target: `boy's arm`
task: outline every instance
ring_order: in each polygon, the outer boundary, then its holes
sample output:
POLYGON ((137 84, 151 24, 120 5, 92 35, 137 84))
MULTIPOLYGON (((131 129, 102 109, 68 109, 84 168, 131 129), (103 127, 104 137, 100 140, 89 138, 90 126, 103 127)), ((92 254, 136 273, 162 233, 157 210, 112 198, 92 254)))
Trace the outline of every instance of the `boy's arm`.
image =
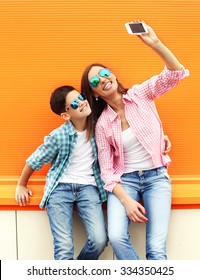
POLYGON ((171 142, 166 134, 165 136, 164 134, 165 147, 165 151, 162 153, 166 154, 170 152, 171 148, 171 142))
POLYGON ((16 189, 16 196, 15 196, 17 203, 21 206, 26 206, 28 203, 29 205, 29 196, 32 196, 32 192, 29 188, 28 190, 27 184, 29 179, 33 173, 34 171, 27 163, 24 167, 18 182, 16 189))

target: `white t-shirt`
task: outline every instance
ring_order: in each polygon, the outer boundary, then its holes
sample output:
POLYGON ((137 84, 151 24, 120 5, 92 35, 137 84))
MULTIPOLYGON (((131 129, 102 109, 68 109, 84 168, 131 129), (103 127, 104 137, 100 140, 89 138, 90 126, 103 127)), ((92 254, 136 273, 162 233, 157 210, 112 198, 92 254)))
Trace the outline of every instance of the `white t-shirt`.
POLYGON ((122 138, 124 157, 124 163, 125 173, 127 173, 140 170, 146 170, 154 168, 153 163, 151 156, 144 148, 140 142, 139 142, 131 128, 129 126, 129 128, 123 131, 122 132, 122 138))
POLYGON ((89 184, 95 185, 96 187, 96 183, 95 178, 93 172, 92 165, 94 161, 92 146, 90 141, 86 141, 86 130, 82 132, 77 132, 78 135, 77 142, 73 157, 70 165, 66 172, 65 171, 59 182, 66 183, 89 184))

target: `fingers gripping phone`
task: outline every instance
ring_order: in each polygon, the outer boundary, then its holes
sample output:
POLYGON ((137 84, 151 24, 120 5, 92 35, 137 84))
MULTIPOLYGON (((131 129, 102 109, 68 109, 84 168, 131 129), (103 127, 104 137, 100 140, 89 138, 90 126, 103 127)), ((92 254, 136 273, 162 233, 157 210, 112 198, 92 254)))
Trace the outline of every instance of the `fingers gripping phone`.
POLYGON ((144 34, 148 33, 148 31, 144 23, 142 22, 128 22, 130 23, 126 23, 125 26, 129 34, 134 35, 144 34))

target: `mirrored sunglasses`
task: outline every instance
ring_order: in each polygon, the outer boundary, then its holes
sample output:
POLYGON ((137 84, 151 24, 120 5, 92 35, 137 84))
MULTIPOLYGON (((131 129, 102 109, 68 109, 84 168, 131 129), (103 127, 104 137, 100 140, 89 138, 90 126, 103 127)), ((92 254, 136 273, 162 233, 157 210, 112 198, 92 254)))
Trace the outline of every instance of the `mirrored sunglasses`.
MULTIPOLYGON (((78 95, 76 100, 75 98, 70 104, 70 107, 73 109, 77 109, 79 106, 79 100, 83 101, 87 99, 85 94, 83 93, 82 93, 78 95)), ((66 111, 70 109, 71 108, 66 108, 66 111)))
POLYGON ((98 74, 100 76, 95 75, 95 76, 91 78, 89 82, 92 87, 97 87, 99 84, 100 80, 99 76, 102 77, 109 77, 111 74, 110 70, 106 68, 104 68, 100 70, 98 74))

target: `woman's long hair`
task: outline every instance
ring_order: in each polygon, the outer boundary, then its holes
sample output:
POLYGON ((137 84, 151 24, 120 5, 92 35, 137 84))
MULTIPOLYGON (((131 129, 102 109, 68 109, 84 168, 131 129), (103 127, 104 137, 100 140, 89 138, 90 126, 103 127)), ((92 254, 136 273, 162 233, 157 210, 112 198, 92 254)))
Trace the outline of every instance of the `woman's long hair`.
MULTIPOLYGON (((94 63, 89 65, 85 68, 85 69, 82 75, 81 82, 81 92, 85 93, 92 110, 92 113, 90 118, 91 126, 93 127, 93 131, 94 131, 95 125, 99 117, 107 105, 106 101, 104 100, 100 97, 98 97, 98 100, 96 100, 92 87, 91 87, 88 79, 88 75, 92 67, 97 66, 104 68, 108 68, 104 65, 99 63, 94 63)), ((120 94, 124 94, 128 91, 127 90, 122 84, 117 81, 118 83, 118 92, 122 93, 120 94)))

